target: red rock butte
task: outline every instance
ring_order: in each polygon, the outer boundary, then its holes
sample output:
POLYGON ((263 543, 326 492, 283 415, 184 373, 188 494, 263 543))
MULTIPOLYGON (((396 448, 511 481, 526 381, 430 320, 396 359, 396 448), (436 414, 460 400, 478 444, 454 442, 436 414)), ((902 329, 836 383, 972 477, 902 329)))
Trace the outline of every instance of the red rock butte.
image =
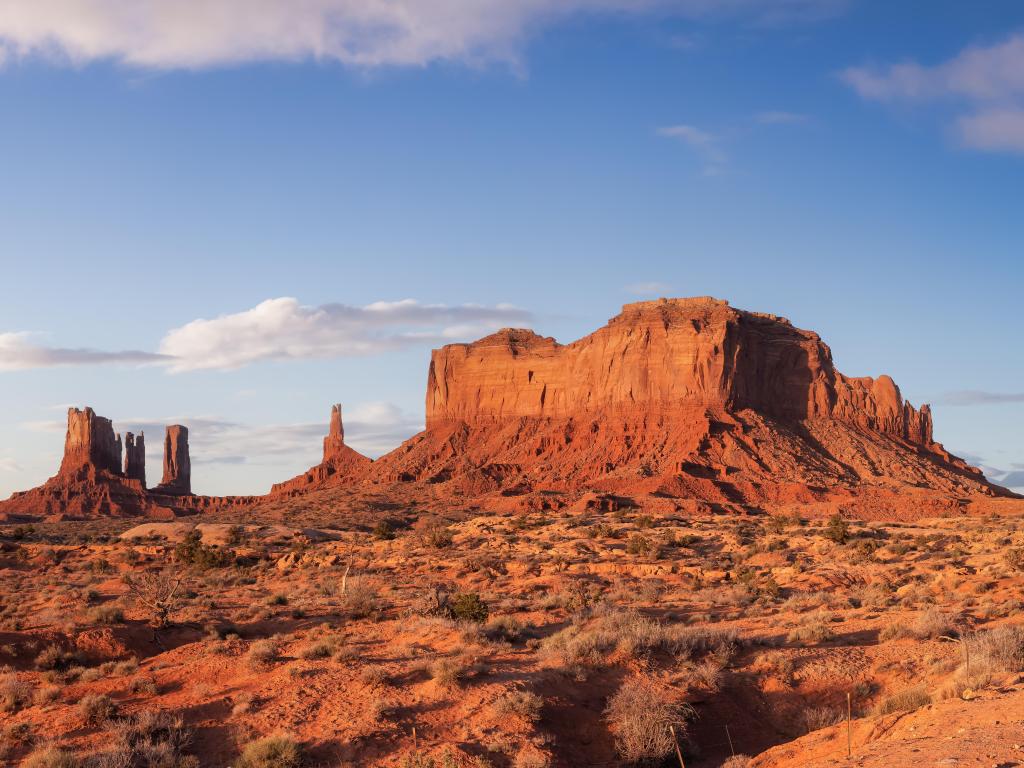
POLYGON ((830 349, 815 333, 799 329, 780 316, 736 310, 725 301, 704 297, 631 303, 604 327, 567 346, 522 329, 505 329, 470 344, 451 344, 433 352, 428 373, 425 431, 374 464, 378 478, 427 481, 471 496, 493 492, 506 496, 590 490, 701 502, 721 507, 774 507, 825 503, 872 514, 918 515, 957 507, 971 497, 1009 494, 933 441, 930 407, 913 408, 890 377, 850 378, 835 370, 830 349))

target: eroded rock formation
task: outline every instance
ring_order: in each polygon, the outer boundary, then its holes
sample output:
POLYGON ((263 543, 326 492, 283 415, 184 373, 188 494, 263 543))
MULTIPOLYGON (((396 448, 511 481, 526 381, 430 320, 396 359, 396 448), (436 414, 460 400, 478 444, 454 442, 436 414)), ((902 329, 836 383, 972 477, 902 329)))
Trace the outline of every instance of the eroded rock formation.
POLYGON ((500 493, 510 497, 545 491, 561 493, 588 489, 704 501, 722 506, 774 506, 846 499, 884 506, 893 489, 909 496, 927 493, 940 507, 966 495, 1006 493, 933 441, 930 408, 913 408, 889 377, 850 378, 835 370, 830 350, 815 333, 799 329, 780 316, 736 310, 723 301, 706 297, 633 303, 601 329, 567 346, 527 330, 506 329, 470 344, 453 344, 434 351, 429 368, 426 401, 427 430, 375 463, 374 477, 395 481, 426 481, 462 494, 500 493))
POLYGON ((185 495, 191 494, 191 468, 188 439, 188 428, 182 425, 171 425, 166 428, 164 444, 163 475, 158 490, 166 494, 185 495))
POLYGON ((69 407, 63 459, 58 472, 61 476, 70 477, 82 475, 93 476, 98 472, 107 472, 115 475, 121 473, 121 462, 122 446, 120 436, 115 434, 111 420, 96 415, 93 409, 87 407, 81 410, 69 407))
POLYGON ((329 485, 344 482, 349 483, 366 476, 372 461, 345 444, 341 404, 334 404, 331 410, 328 435, 323 439, 323 457, 321 463, 292 479, 272 486, 271 496, 292 496, 329 485))
POLYGON ((79 409, 71 408, 69 412, 64 456, 57 474, 41 486, 14 494, 7 501, 0 501, 0 520, 48 520, 79 519, 103 516, 130 516, 141 515, 164 519, 208 510, 248 506, 256 501, 256 497, 219 497, 193 496, 190 491, 190 468, 187 430, 179 425, 168 428, 165 462, 165 484, 151 490, 146 490, 144 436, 126 432, 124 446, 124 465, 121 469, 122 440, 114 431, 111 420, 96 415, 91 408, 79 409))
POLYGON ((144 489, 146 484, 145 467, 145 451, 144 434, 140 433, 137 437, 131 432, 126 432, 124 443, 125 454, 124 475, 127 479, 139 481, 144 489))

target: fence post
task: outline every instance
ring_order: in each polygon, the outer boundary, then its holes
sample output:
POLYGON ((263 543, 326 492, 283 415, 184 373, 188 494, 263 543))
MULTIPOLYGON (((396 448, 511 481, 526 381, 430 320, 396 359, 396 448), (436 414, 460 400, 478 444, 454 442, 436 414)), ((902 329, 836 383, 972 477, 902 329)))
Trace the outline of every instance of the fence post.
POLYGON ((848 759, 852 754, 852 700, 851 693, 847 692, 847 753, 848 759))
POLYGON ((674 727, 674 726, 670 724, 669 729, 672 736, 673 742, 679 763, 680 768, 685 768, 685 764, 684 761, 674 727))

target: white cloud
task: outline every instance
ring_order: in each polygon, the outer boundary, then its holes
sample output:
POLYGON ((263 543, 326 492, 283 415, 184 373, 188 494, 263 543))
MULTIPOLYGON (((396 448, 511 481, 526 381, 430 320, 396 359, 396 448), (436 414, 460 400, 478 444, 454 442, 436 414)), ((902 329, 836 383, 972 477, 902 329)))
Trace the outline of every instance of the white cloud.
POLYGON ((631 284, 626 286, 626 290, 630 293, 638 295, 665 295, 671 292, 671 286, 663 282, 651 281, 649 282, 640 282, 631 284))
POLYGON ((28 341, 35 334, 16 332, 0 333, 0 371, 62 366, 109 364, 161 364, 172 372, 212 369, 231 370, 259 361, 317 359, 373 354, 410 345, 443 344, 484 335, 504 326, 521 324, 531 319, 531 313, 506 303, 493 306, 424 304, 413 299, 391 302, 376 302, 362 307, 334 304, 312 307, 300 305, 295 298, 268 299, 251 309, 210 319, 199 319, 168 332, 161 341, 159 353, 130 350, 109 352, 93 349, 73 349, 41 346, 28 341))
POLYGON ((255 61, 335 61, 358 67, 423 66, 436 61, 515 61, 525 39, 536 30, 579 14, 641 14, 654 12, 681 17, 738 17, 760 22, 814 20, 842 9, 846 0, 130 0, 0 0, 0 57, 42 56, 77 64, 109 59, 132 67, 155 69, 199 68, 255 61))
POLYGON ((57 348, 38 345, 30 341, 36 334, 25 332, 0 332, 0 371, 22 370, 36 368, 73 365, 108 364, 116 363, 127 364, 149 364, 166 361, 162 355, 133 350, 108 352, 86 348, 57 348))
POLYGON ((962 144, 975 149, 1024 153, 1024 34, 1018 33, 995 45, 968 47, 948 61, 931 66, 908 62, 882 67, 873 66, 848 68, 841 73, 842 79, 865 99, 889 103, 921 103, 945 101, 957 105, 961 112, 955 123, 955 131, 962 144))
POLYGON ((717 135, 689 124, 677 124, 659 128, 657 132, 660 136, 678 141, 691 147, 701 158, 704 164, 703 174, 710 176, 719 175, 723 171, 727 163, 728 158, 720 146, 720 139, 717 135))
POLYGON ((394 302, 378 302, 362 307, 334 304, 312 307, 300 305, 295 298, 268 299, 249 310, 208 320, 198 319, 169 332, 160 343, 160 352, 174 359, 169 370, 176 372, 204 369, 234 369, 260 361, 328 358, 371 354, 413 343, 444 343, 487 333, 503 326, 529 320, 530 313, 510 305, 487 307, 476 305, 449 306, 424 304, 411 299, 394 302))
POLYGON ((22 471, 22 467, 17 462, 12 459, 6 458, 0 458, 0 472, 5 472, 16 473, 22 471))

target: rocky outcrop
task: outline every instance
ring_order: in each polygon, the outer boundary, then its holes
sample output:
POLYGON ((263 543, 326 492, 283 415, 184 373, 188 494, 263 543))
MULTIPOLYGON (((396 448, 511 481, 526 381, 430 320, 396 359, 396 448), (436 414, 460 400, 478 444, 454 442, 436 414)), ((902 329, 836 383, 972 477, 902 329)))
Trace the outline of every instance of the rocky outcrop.
POLYGON ((927 407, 920 412, 904 401, 891 378, 847 378, 834 369, 831 352, 816 333, 795 328, 784 317, 736 310, 724 301, 703 297, 692 299, 664 299, 627 305, 607 326, 572 344, 563 345, 527 330, 505 329, 471 344, 453 344, 434 351, 429 368, 426 405, 428 430, 455 422, 477 425, 518 418, 559 419, 593 414, 608 415, 667 414, 693 408, 714 412, 733 412, 750 409, 766 416, 791 420, 835 418, 902 438, 926 447, 931 444, 931 416, 927 407))
POLYGON ((145 480, 145 451, 144 436, 126 432, 124 446, 124 465, 121 469, 122 442, 119 435, 115 434, 110 420, 96 415, 89 407, 82 410, 73 408, 69 410, 64 456, 57 474, 41 486, 14 494, 6 501, 0 501, 0 520, 60 520, 144 515, 151 518, 166 519, 182 515, 215 510, 245 508, 255 503, 258 497, 212 497, 191 495, 187 429, 180 426, 168 427, 166 440, 164 484, 147 492, 145 480))
POLYGON ((139 481, 144 489, 146 484, 145 467, 145 451, 144 434, 140 433, 137 437, 131 432, 126 432, 124 443, 125 454, 124 475, 127 479, 139 481))
POLYGON ((334 404, 331 410, 328 435, 323 439, 323 457, 321 462, 304 473, 284 482, 272 485, 270 497, 283 497, 292 496, 339 483, 351 483, 366 476, 372 465, 372 460, 349 447, 344 442, 344 433, 341 404, 334 404))
POLYGON ((171 425, 166 428, 164 444, 163 473, 161 482, 157 489, 161 493, 177 495, 191 495, 191 469, 187 427, 180 425, 171 425))
POLYGON ((120 436, 115 434, 111 420, 96 415, 91 408, 87 407, 81 410, 69 407, 64 452, 58 475, 66 477, 94 476, 98 473, 120 474, 122 447, 120 436))
POLYGON ((772 507, 840 500, 884 506, 886 494, 930 495, 940 507, 964 497, 1007 493, 933 441, 931 409, 908 404, 890 377, 850 378, 835 370, 830 349, 817 334, 797 328, 780 316, 737 310, 721 300, 705 297, 629 304, 603 328, 566 346, 528 330, 505 329, 470 344, 455 344, 433 351, 428 373, 425 431, 375 463, 373 475, 379 481, 427 481, 437 493, 475 496, 489 493, 510 496, 590 490, 699 500, 721 506, 772 507))

